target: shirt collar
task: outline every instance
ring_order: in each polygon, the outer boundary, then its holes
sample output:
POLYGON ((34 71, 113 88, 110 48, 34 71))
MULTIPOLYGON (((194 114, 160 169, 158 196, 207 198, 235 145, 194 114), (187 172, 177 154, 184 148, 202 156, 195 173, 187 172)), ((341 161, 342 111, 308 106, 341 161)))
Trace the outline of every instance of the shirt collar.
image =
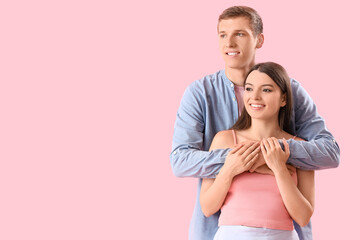
POLYGON ((221 76, 223 80, 224 80, 226 84, 230 86, 234 86, 234 85, 228 78, 225 73, 225 69, 221 70, 221 76))

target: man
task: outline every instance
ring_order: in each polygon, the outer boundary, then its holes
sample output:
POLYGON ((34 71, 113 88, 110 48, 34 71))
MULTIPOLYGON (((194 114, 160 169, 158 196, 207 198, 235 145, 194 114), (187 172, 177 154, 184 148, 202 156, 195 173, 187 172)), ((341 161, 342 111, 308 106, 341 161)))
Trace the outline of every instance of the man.
MULTIPOLYGON (((179 177, 194 177, 199 178, 197 199, 189 231, 189 240, 209 240, 213 238, 217 228, 219 212, 207 218, 202 213, 199 202, 199 193, 202 182, 200 178, 214 178, 222 167, 230 149, 222 149, 208 152, 212 139, 217 132, 231 128, 238 118, 243 105, 242 98, 242 86, 248 71, 255 63, 256 50, 262 47, 264 40, 262 20, 254 9, 242 6, 227 8, 219 17, 218 32, 220 50, 225 62, 225 69, 194 82, 186 89, 179 108, 175 124, 172 149, 170 156, 171 163, 174 174, 179 177)), ((288 162, 298 168, 312 170, 338 167, 339 163, 340 150, 332 135, 327 129, 324 121, 318 114, 315 105, 310 97, 297 81, 291 80, 294 102, 291 126, 292 134, 308 141, 300 141, 288 140, 291 154, 288 162)), ((301 229, 294 221, 295 227, 300 239, 312 239, 311 223, 301 229)), ((250 171, 260 171, 264 161, 260 156, 250 171)), ((244 147, 252 146, 248 143, 244 147)))

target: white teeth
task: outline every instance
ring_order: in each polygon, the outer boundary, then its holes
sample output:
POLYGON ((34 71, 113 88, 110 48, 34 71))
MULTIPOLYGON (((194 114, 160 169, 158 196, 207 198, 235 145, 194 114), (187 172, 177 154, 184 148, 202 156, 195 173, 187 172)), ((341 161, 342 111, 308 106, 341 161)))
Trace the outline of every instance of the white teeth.
POLYGON ((230 52, 226 54, 229 54, 227 55, 233 56, 238 54, 239 53, 230 52))
POLYGON ((252 107, 263 107, 263 105, 251 104, 252 107))

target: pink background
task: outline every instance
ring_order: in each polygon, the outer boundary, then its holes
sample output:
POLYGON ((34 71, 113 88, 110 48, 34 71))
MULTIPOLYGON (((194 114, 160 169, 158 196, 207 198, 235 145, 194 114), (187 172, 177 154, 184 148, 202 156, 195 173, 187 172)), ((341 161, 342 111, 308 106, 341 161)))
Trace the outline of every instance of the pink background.
POLYGON ((300 81, 314 99, 322 116, 341 147, 341 163, 340 168, 316 172, 316 210, 312 219, 314 239, 353 239, 359 228, 359 209, 358 178, 360 163, 357 153, 359 130, 358 116, 359 90, 358 58, 360 37, 358 32, 359 14, 357 1, 350 0, 334 1, 266 1, 202 1, 185 0, 176 2, 163 0, 122 2, 118 1, 14 1, 0 3, 0 202, 0 239, 164 239, 181 240, 186 239, 196 194, 196 180, 176 178, 172 173, 169 161, 174 122, 179 102, 186 87, 193 81, 223 68, 223 62, 218 52, 216 28, 218 14, 231 5, 248 5, 257 9, 264 21, 265 44, 258 52, 257 61, 273 60, 285 66, 291 76, 300 81))

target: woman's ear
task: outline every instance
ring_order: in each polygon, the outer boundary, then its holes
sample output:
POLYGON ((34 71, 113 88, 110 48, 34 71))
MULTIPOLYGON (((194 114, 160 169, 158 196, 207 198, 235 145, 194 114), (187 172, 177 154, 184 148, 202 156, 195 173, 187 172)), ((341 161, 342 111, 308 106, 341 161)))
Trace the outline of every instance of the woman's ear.
POLYGON ((279 106, 284 107, 286 104, 287 97, 286 94, 283 94, 281 98, 281 105, 279 106))

